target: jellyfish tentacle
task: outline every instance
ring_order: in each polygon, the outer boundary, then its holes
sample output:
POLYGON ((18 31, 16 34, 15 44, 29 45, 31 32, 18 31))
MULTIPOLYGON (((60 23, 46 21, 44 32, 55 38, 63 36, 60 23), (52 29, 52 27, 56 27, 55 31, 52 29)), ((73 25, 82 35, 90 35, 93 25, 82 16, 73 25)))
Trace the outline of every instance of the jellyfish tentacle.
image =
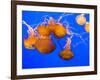
MULTIPOLYGON (((77 42, 77 43, 72 45, 74 48, 83 43, 84 42, 81 41, 77 42)), ((85 38, 85 41, 89 41, 87 39, 89 38, 85 38)))
POLYGON ((63 26, 65 23, 65 27, 69 26, 69 24, 67 20, 66 20, 62 22, 63 26))
POLYGON ((76 15, 76 20, 77 24, 82 25, 84 25, 86 23, 86 19, 84 15, 86 14, 81 14, 77 16, 76 15))
POLYGON ((46 21, 50 20, 46 18, 50 16, 48 15, 43 16, 41 17, 45 19, 43 20, 48 20, 46 21))
POLYGON ((81 35, 89 34, 86 32, 82 32, 82 33, 79 34, 81 35))
POLYGON ((27 26, 28 30, 28 34, 32 36, 35 34, 34 31, 34 29, 28 24, 23 20, 23 24, 27 26))
POLYGON ((50 17, 48 23, 50 25, 55 25, 56 23, 56 21, 52 18, 54 17, 50 17))
POLYGON ((86 43, 84 39, 82 37, 83 34, 85 34, 85 31, 84 33, 80 33, 80 34, 76 32, 74 32, 71 30, 70 29, 70 28, 76 31, 78 31, 74 28, 69 26, 69 25, 67 21, 68 26, 67 24, 65 27, 66 27, 67 34, 79 37, 84 44, 86 45, 86 43))
POLYGON ((65 48, 69 50, 71 49, 71 44, 73 36, 72 34, 68 39, 67 37, 66 43, 64 47, 65 48))
POLYGON ((65 13, 63 14, 59 17, 57 22, 59 23, 63 17, 68 16, 73 14, 67 14, 65 13))

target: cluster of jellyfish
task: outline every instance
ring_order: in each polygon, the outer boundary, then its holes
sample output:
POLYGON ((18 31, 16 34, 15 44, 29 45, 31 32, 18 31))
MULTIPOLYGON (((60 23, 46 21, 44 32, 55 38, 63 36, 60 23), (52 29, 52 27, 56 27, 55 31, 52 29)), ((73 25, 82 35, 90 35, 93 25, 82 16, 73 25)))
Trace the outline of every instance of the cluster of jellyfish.
MULTIPOLYGON (((23 24, 27 26, 28 30, 27 29, 28 34, 28 38, 26 39, 24 39, 24 47, 28 49, 35 49, 35 48, 41 53, 46 54, 51 53, 54 49, 55 51, 56 46, 53 42, 50 36, 51 34, 52 32, 53 34, 56 38, 61 38, 65 36, 66 35, 70 35, 66 40, 66 44, 64 46, 62 51, 58 53, 60 54, 59 55, 62 59, 66 60, 70 60, 69 59, 73 58, 74 54, 74 53, 71 49, 71 44, 73 36, 77 36, 84 42, 85 42, 81 35, 70 30, 69 27, 70 29, 69 25, 64 26, 63 23, 60 22, 60 21, 64 16, 68 16, 70 14, 64 14, 60 16, 58 20, 56 20, 52 17, 49 17, 49 19, 46 19, 45 17, 44 21, 45 22, 43 22, 35 27, 36 28, 33 28, 23 20, 23 24)), ((90 30, 88 29, 90 29, 90 25, 89 22, 86 21, 86 16, 85 18, 84 14, 79 14, 81 15, 76 16, 76 21, 78 25, 86 25, 83 27, 87 34, 90 30)))

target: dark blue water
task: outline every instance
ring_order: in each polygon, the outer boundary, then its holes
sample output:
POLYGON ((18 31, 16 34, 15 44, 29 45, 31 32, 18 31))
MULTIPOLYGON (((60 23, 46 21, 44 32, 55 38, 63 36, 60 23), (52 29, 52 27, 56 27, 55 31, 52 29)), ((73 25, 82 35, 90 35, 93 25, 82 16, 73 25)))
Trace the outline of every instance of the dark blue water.
MULTIPOLYGON (((75 35, 72 39, 71 49, 73 52, 74 53, 74 57, 72 59, 68 60, 64 60, 59 57, 60 50, 61 52, 62 50, 64 45, 65 45, 67 37, 70 37, 67 35, 64 37, 60 39, 58 39, 53 35, 51 36, 53 41, 56 46, 56 48, 52 53, 48 54, 45 54, 47 55, 41 53, 35 49, 33 50, 26 49, 22 43, 22 67, 23 69, 38 68, 43 68, 60 67, 64 67, 81 66, 89 66, 89 33, 85 33, 87 34, 82 35, 83 39, 86 40, 86 44, 84 44, 80 38, 76 36, 75 35), (77 45, 78 42, 79 42, 81 43, 77 45)), ((43 16, 47 15, 50 16, 46 18, 49 18, 51 16, 56 20, 58 20, 59 16, 60 16, 64 13, 58 12, 41 12, 27 11, 23 11, 22 14, 22 20, 26 21, 26 22, 34 28, 38 24, 44 21, 43 16)), ((82 26, 78 25, 76 22, 75 17, 81 13, 71 13, 72 15, 64 17, 61 21, 61 23, 66 20, 67 20, 67 21, 71 27, 75 28, 77 30, 74 30, 72 29, 73 32, 76 32, 80 34, 86 31, 84 29, 84 25, 82 26)), ((26 25, 22 24, 22 41, 23 43, 23 39, 28 37, 27 29, 26 25)), ((86 13, 85 16, 88 22, 89 22, 89 14, 86 13)), ((70 14, 69 12, 68 14, 70 14)))

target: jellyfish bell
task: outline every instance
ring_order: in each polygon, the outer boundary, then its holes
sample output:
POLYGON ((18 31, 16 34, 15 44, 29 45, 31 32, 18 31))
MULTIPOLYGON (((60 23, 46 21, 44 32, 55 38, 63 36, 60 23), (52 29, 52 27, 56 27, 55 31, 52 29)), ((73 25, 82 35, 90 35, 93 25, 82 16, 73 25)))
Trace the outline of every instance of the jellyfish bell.
POLYGON ((54 35, 58 38, 61 38, 65 36, 67 32, 65 27, 61 24, 57 24, 53 27, 55 27, 54 31, 54 35))
POLYGON ((24 44, 25 48, 32 49, 33 49, 33 45, 34 46, 37 39, 37 37, 33 36, 31 36, 26 39, 24 39, 24 44))
POLYGON ((67 49, 64 50, 60 52, 60 57, 63 59, 67 60, 71 59, 74 55, 72 51, 67 49))
POLYGON ((35 36, 31 36, 30 35, 29 40, 32 45, 36 45, 35 44, 38 38, 35 36))
POLYGON ((50 30, 48 26, 47 26, 42 25, 38 26, 37 30, 39 34, 40 35, 45 36, 49 36, 50 34, 50 30))
POLYGON ((28 39, 24 39, 24 47, 28 49, 32 49, 32 45, 30 43, 28 39))
POLYGON ((86 32, 90 32, 90 23, 88 22, 86 22, 85 27, 84 27, 86 32))
POLYGON ((84 14, 80 14, 82 15, 78 15, 76 18, 76 22, 80 25, 84 25, 86 22, 86 17, 85 19, 84 14))
POLYGON ((35 48, 40 52, 44 54, 46 54, 50 53, 55 49, 55 45, 49 37, 47 38, 43 39, 45 38, 41 38, 36 41, 35 48))

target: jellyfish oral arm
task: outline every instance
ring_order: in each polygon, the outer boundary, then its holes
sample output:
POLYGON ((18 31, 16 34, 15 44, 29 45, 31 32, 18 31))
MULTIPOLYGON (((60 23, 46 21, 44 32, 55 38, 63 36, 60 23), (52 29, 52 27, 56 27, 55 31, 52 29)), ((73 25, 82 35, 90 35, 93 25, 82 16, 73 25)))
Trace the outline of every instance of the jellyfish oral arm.
POLYGON ((26 25, 28 28, 28 29, 32 29, 32 28, 29 24, 25 23, 27 22, 23 20, 22 23, 26 25))
POLYGON ((64 47, 65 48, 68 50, 72 49, 71 48, 71 40, 73 36, 72 36, 65 41, 67 42, 64 47))
POLYGON ((68 16, 73 14, 69 14, 63 13, 65 14, 62 14, 59 18, 57 22, 59 23, 62 19, 63 17, 68 16))
POLYGON ((85 34, 86 33, 81 33, 79 34, 70 30, 67 29, 69 33, 69 35, 72 35, 72 37, 75 36, 79 37, 84 44, 86 44, 85 40, 82 38, 81 34, 85 34))
POLYGON ((52 16, 51 18, 50 16, 48 23, 50 25, 55 25, 56 22, 55 21, 52 16))
POLYGON ((28 30, 28 32, 27 30, 28 34, 34 35, 34 29, 28 24, 23 20, 22 23, 27 26, 28 30))

